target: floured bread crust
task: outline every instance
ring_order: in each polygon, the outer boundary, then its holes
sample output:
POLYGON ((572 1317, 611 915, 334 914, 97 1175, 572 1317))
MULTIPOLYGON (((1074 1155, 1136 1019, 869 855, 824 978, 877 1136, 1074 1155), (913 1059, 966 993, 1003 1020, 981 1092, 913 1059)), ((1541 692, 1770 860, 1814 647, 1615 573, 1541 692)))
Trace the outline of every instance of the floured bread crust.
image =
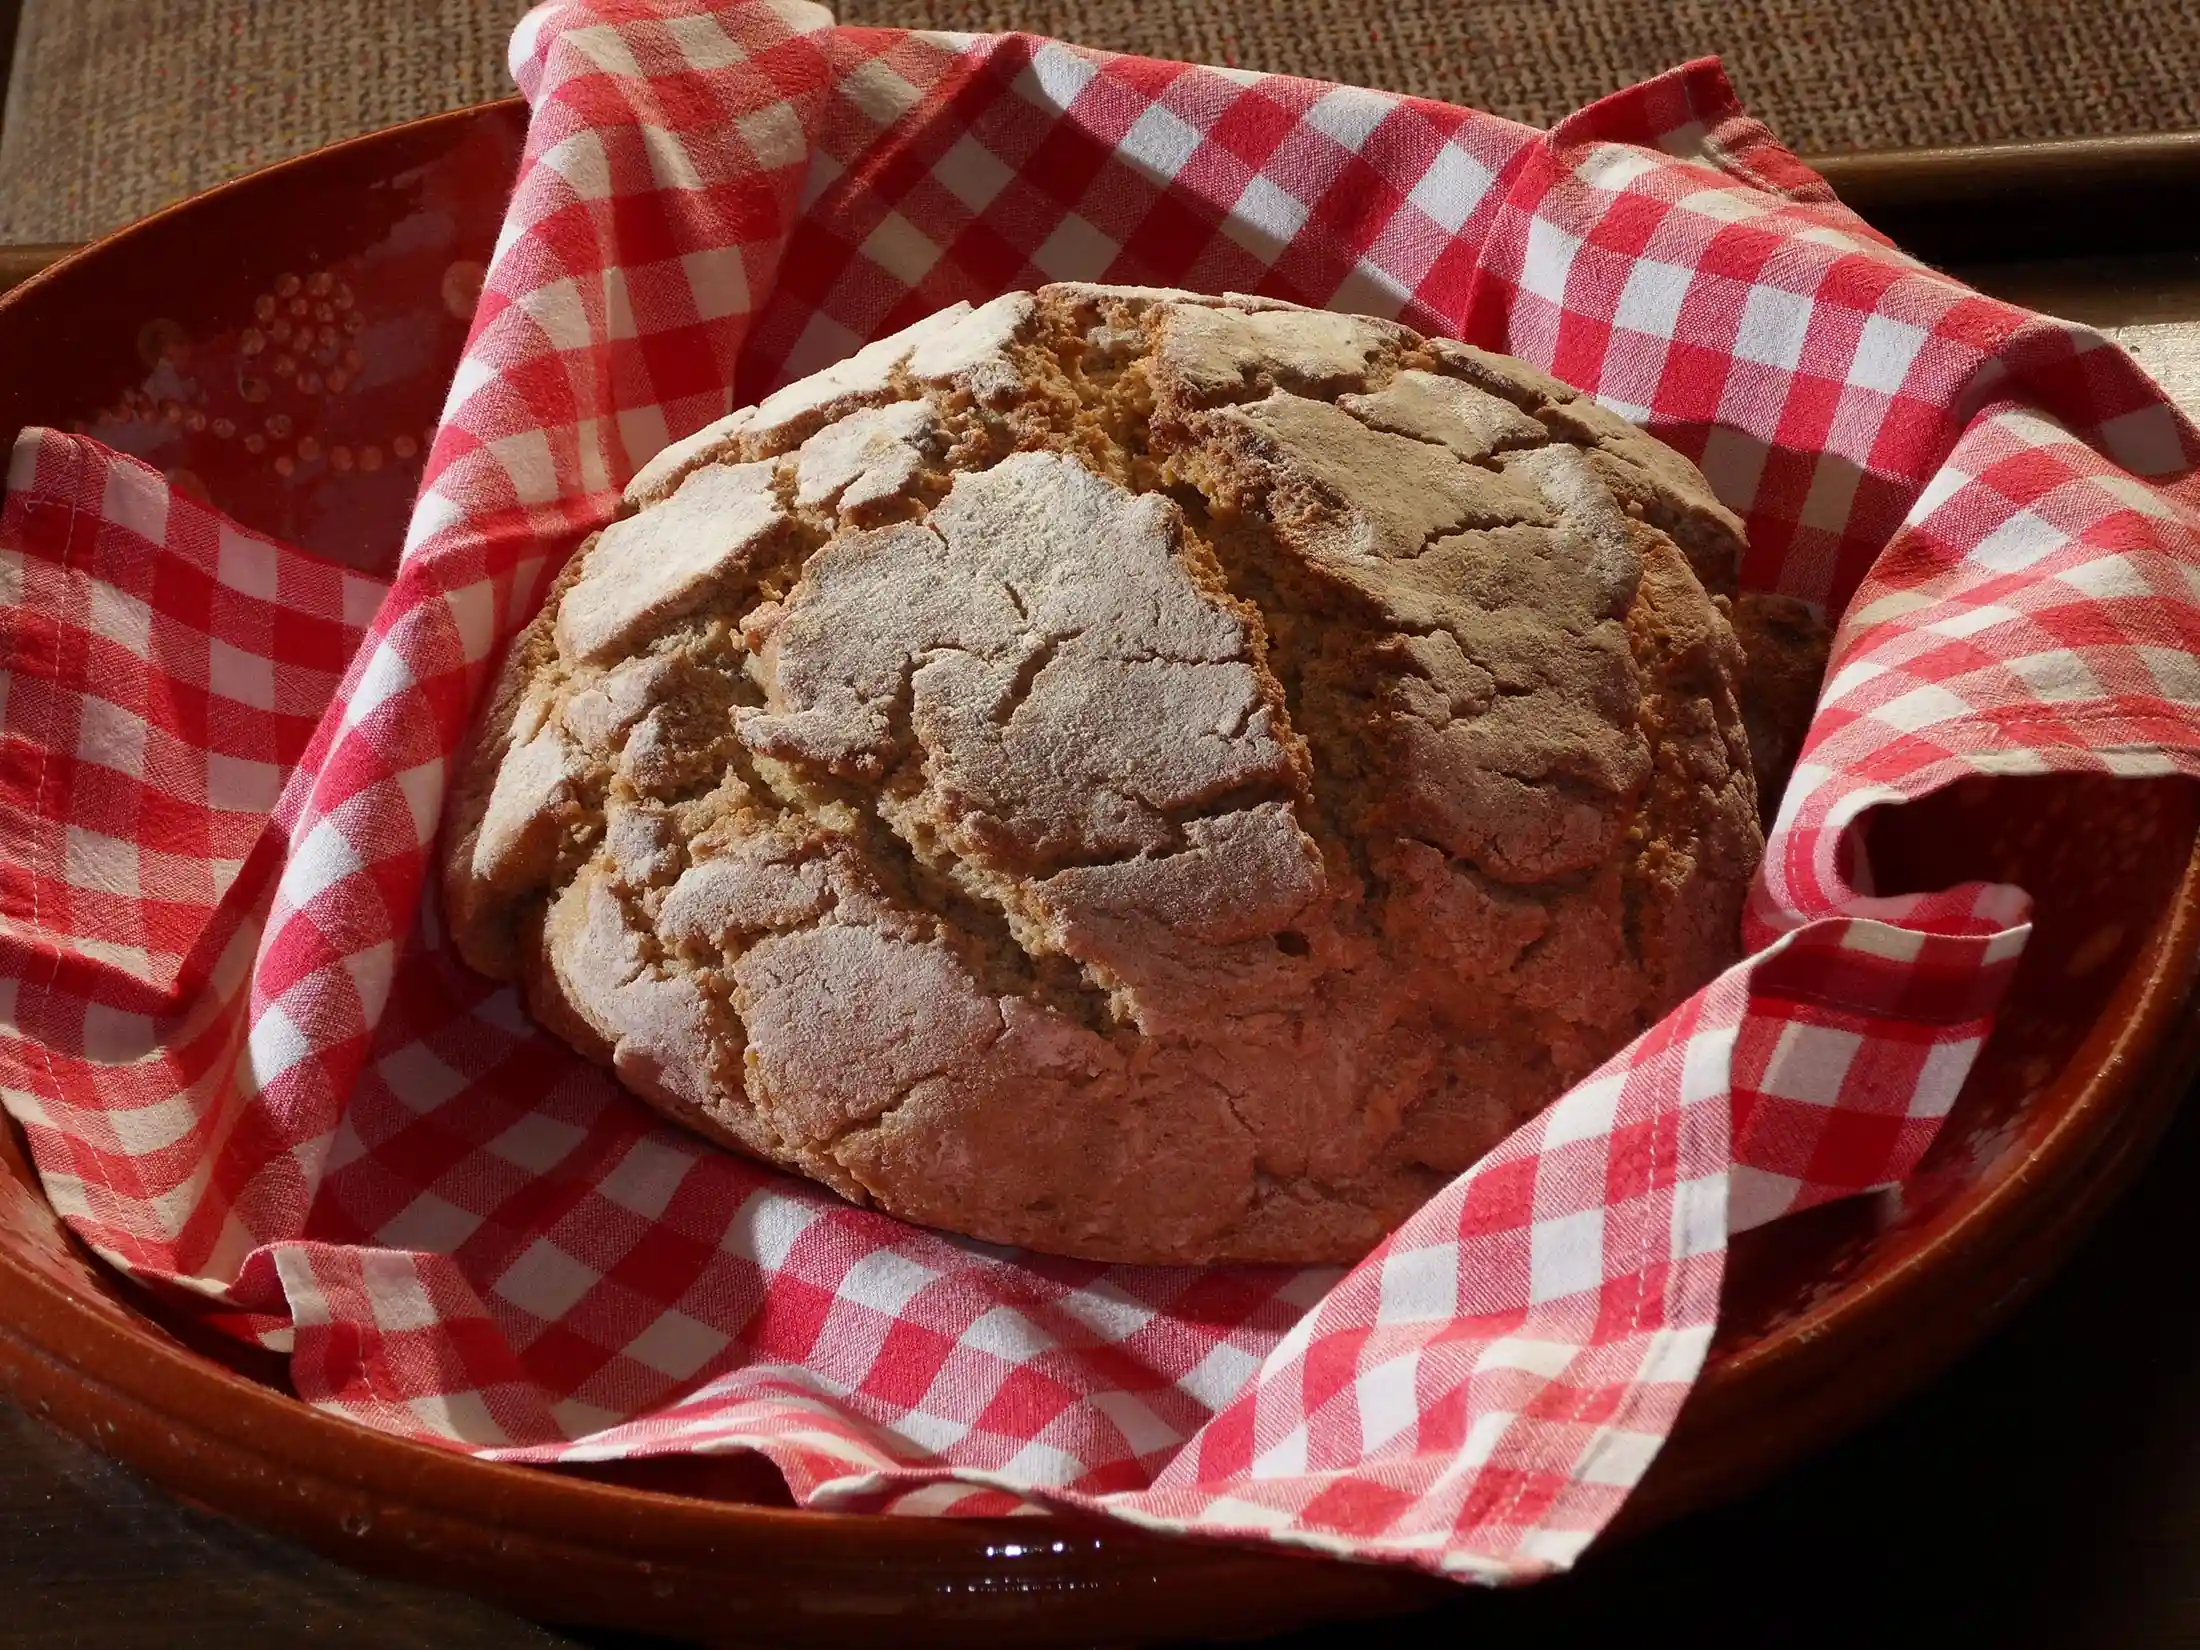
POLYGON ((654 1104, 702 1132, 898 1215, 988 1240, 1119 1262, 1346 1261, 1734 956, 1742 892, 1761 849, 1739 647, 1728 615, 1742 532, 1686 461, 1529 366, 1388 323, 1252 299, 1066 284, 945 311, 666 450, 634 480, 626 513, 582 548, 509 658, 454 797, 443 878, 452 938, 476 968, 520 982, 535 1015, 654 1104))

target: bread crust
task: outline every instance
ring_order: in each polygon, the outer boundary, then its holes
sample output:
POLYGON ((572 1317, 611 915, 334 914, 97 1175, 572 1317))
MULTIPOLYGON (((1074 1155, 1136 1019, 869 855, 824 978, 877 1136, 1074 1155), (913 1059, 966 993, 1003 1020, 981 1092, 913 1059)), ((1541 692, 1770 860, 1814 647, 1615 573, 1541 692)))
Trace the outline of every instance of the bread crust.
POLYGON ((507 659, 454 788, 442 873, 450 935, 473 967, 518 983, 542 1023, 689 1128, 906 1218, 984 1239, 1113 1262, 1345 1262, 1729 961, 1762 837, 1731 598, 1742 530, 1687 461, 1529 366, 1385 322, 1258 300, 1063 284, 942 313, 681 443, 643 469, 618 520, 578 551, 507 659))

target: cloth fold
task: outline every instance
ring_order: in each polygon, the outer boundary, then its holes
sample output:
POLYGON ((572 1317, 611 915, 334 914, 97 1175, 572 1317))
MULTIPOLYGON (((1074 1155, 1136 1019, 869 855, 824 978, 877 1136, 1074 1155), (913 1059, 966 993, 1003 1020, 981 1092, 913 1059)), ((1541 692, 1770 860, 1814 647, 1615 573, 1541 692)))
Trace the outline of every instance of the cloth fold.
POLYGON ((1548 133, 1410 97, 1083 51, 1043 39, 838 28, 814 5, 557 0, 515 33, 512 66, 534 109, 526 154, 393 584, 380 588, 241 530, 83 438, 25 432, 1 517, 0 1086, 58 1211, 99 1255, 235 1333, 288 1352, 299 1396, 361 1422, 464 1451, 538 1463, 755 1450, 807 1506, 966 1516, 1072 1505, 1164 1530, 1274 1541, 1494 1582, 1569 1564, 1641 1479, 1703 1365, 1729 1236, 1786 1212, 1902 1180, 1953 1103, 2024 944, 2027 900, 2004 886, 1876 896, 1855 826, 1863 813, 1983 772, 2200 773, 2200 440, 2128 359, 2090 332, 1991 301, 1895 252, 1743 113, 1709 62, 1599 102, 1548 133), (941 305, 1064 277, 1252 291, 1375 314, 1528 357, 1691 455, 1751 530, 1744 579, 1845 613, 1822 705, 1775 825, 1747 923, 1751 954, 1454 1183, 1352 1270, 1114 1268, 988 1249, 856 1209, 663 1127, 447 952, 423 877, 455 752, 501 649, 628 477, 668 441, 941 305))

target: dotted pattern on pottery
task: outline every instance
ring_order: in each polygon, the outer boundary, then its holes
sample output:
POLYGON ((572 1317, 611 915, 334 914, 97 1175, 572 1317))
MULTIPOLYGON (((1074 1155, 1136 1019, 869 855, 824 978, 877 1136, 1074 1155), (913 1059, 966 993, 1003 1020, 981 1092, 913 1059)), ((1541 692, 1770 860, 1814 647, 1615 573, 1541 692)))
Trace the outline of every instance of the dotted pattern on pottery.
MULTIPOLYGON (((150 375, 146 385, 125 387, 114 403, 75 425, 77 431, 163 425, 226 445, 235 441, 246 455, 286 480, 323 459, 334 474, 374 474, 388 464, 409 465, 432 444, 433 429, 396 431, 379 440, 328 441, 320 432, 331 409, 360 379, 369 364, 360 339, 368 324, 350 285, 328 270, 280 273, 250 301, 250 318, 234 335, 234 381, 219 389, 190 377, 198 346, 186 328, 173 319, 156 316, 137 330, 137 354, 150 375)), ((460 260, 447 267, 440 286, 442 305, 463 320, 479 299, 481 265, 460 260)), ((192 496, 206 500, 206 484, 188 468, 168 466, 168 479, 192 496)))

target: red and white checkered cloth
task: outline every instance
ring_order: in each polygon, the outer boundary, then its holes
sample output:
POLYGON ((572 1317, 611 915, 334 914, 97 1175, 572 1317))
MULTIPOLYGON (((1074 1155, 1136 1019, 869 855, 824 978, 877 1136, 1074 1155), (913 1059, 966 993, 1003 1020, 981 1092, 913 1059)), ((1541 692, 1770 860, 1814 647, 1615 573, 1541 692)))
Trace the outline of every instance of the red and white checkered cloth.
POLYGON ((1736 108, 1714 65, 1699 63, 1597 104, 1548 134, 1434 103, 1277 77, 1108 56, 1042 40, 839 29, 814 6, 560 0, 520 25, 512 64, 535 109, 525 160, 394 585, 381 587, 233 527, 129 460, 50 431, 21 438, 0 529, 0 1080, 56 1208, 100 1255, 218 1323, 289 1353, 301 1397, 367 1424, 501 1459, 549 1463, 688 1452, 761 1451, 808 1506, 973 1515, 1070 1504, 1162 1529, 1268 1539, 1490 1581, 1569 1564, 1642 1476, 1704 1361, 1731 1231, 1904 1176, 1954 1099, 2025 939, 2026 899, 2007 887, 1874 899, 1853 825, 1862 811, 1980 772, 2200 773, 2200 440, 2128 359, 2090 332, 1989 301, 1895 253, 1736 108), (1464 1176, 1350 1273, 1112 1268, 991 1250, 872 1215, 666 1129, 447 954, 422 879, 453 753, 496 659, 569 549, 664 441, 949 301, 1067 277, 1261 291, 1400 319, 1537 360, 1696 457, 1751 530, 1747 579, 1846 608, 1836 665, 1752 902, 1752 960, 1734 968, 1464 1176))

